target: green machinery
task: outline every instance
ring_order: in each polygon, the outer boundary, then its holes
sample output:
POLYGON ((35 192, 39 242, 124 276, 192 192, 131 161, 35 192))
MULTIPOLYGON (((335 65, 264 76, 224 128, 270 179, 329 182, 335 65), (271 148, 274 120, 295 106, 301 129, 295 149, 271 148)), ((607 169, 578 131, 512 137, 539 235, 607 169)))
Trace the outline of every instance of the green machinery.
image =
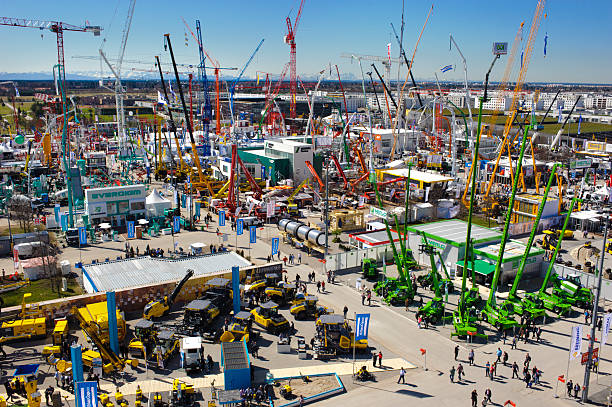
MULTIPOLYGON (((441 290, 448 290, 448 293, 452 293, 454 289, 453 283, 447 270, 443 260, 440 254, 436 249, 434 251, 440 261, 441 266, 444 272, 445 278, 442 278, 436 267, 432 267, 430 272, 426 274, 417 277, 417 281, 421 286, 425 288, 430 288, 434 293, 438 287, 441 290)), ((430 246, 424 234, 422 238, 425 245, 430 246)))
POLYGON ((379 272, 377 268, 376 259, 368 258, 364 258, 362 261, 362 274, 364 279, 371 280, 378 280, 379 272))
POLYGON ((521 172, 523 159, 527 143, 528 133, 532 126, 528 125, 525 127, 521 142, 521 148, 517 163, 511 194, 509 198, 508 207, 501 240, 499 247, 499 251, 488 300, 484 308, 481 312, 482 319, 501 331, 511 328, 518 325, 506 308, 498 307, 495 301, 495 295, 501 272, 504 251, 508 236, 510 221, 516 196, 516 192, 521 172))
POLYGON ((508 294, 507 300, 502 303, 500 308, 506 311, 510 314, 522 315, 530 319, 534 319, 545 315, 543 301, 536 296, 527 296, 521 299, 516 293, 525 268, 531 247, 534 243, 537 230, 548 196, 554 178, 559 164, 555 163, 552 168, 551 173, 535 218, 533 226, 527 242, 525 251, 521 259, 519 267, 512 286, 508 294))
MULTIPOLYGON (((409 276, 409 271, 415 269, 417 264, 407 243, 407 221, 404 223, 403 234, 400 228, 397 216, 394 214, 395 225, 399 236, 400 252, 396 248, 387 218, 385 221, 386 231, 389 239, 398 273, 398 279, 388 278, 383 281, 378 283, 374 288, 376 293, 382 297, 387 304, 395 305, 404 304, 407 299, 410 303, 414 298, 416 291, 409 276)), ((406 183, 406 206, 405 213, 408 214, 409 181, 410 175, 406 183)), ((378 188, 377 184, 375 184, 375 190, 378 202, 381 209, 383 208, 383 203, 378 188)))
MULTIPOLYGON (((444 317, 444 300, 441 291, 442 284, 440 284, 439 275, 436 265, 435 255, 440 253, 435 248, 435 247, 428 243, 427 239, 423 233, 423 244, 419 246, 419 251, 429 256, 430 260, 430 264, 432 271, 430 274, 432 279, 432 288, 434 292, 434 297, 423 306, 419 308, 416 314, 416 318, 422 317, 423 318, 430 323, 435 324, 441 321, 444 317)), ((444 266, 443 262, 440 263, 444 266)))
POLYGON ((560 290, 555 282, 559 281, 558 277, 552 273, 556 258, 561 248, 561 246, 570 217, 576 202, 581 200, 577 198, 573 198, 568 209, 563 226, 550 262, 542 285, 538 293, 531 294, 531 296, 540 299, 543 303, 544 308, 548 309, 558 315, 564 315, 570 313, 572 305, 578 305, 575 299, 579 298, 581 302, 585 301, 588 304, 592 303, 592 293, 587 289, 573 291, 578 296, 572 297, 566 294, 564 290, 560 290), (548 284, 553 277, 553 288, 552 293, 546 292, 548 284))

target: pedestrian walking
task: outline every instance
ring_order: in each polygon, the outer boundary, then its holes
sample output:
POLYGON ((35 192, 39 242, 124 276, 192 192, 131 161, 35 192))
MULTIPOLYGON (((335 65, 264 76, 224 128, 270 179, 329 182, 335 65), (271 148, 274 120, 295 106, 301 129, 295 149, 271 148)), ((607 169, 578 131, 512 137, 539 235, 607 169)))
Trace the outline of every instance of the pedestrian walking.
POLYGON ((320 293, 321 291, 321 283, 319 280, 316 285, 317 287, 317 292, 320 293))
POLYGON ((321 289, 324 294, 325 291, 325 281, 321 281, 321 289))
POLYGON ((513 336, 511 347, 511 349, 516 349, 517 347, 517 337, 515 336, 513 336))
POLYGON ((456 361, 458 357, 459 351, 459 347, 457 344, 456 347, 454 349, 454 360, 456 361))
POLYGON ((503 363, 505 367, 507 364, 508 359, 509 357, 508 353, 505 351, 504 350, 503 359, 503 363))
POLYGON ((526 384, 526 388, 531 387, 531 375, 528 370, 527 373, 525 375, 524 380, 526 384))
POLYGON ((399 373, 399 377, 397 382, 399 385, 400 381, 404 384, 405 384, 405 374, 406 372, 402 366, 399 373))
POLYGON ((366 305, 365 304, 366 295, 364 291, 362 291, 361 296, 361 301, 362 305, 366 305))
POLYGON ((497 360, 497 362, 500 362, 501 360, 502 354, 503 354, 501 349, 499 346, 496 352, 497 360))
POLYGON ((495 375, 495 370, 496 362, 494 362, 492 366, 491 364, 489 375, 490 380, 493 380, 495 375))
POLYGON ((347 317, 348 309, 349 308, 345 305, 343 309, 344 319, 348 318, 347 317))
POLYGON ((512 378, 515 378, 520 379, 518 372, 519 367, 518 366, 518 365, 515 360, 512 366, 512 370, 513 374, 512 373, 512 378))
POLYGON ((489 377, 490 372, 490 368, 491 366, 489 361, 488 360, 485 366, 485 377, 489 377))
POLYGON ((569 380, 566 385, 567 389, 567 396, 570 397, 572 396, 573 383, 572 380, 569 380))
POLYGON ((412 301, 408 298, 406 298, 405 303, 405 311, 408 312, 409 310, 409 306, 411 302, 412 301))
POLYGON ((468 356, 470 366, 474 365, 474 350, 472 349, 470 349, 469 356, 469 358, 468 356))
POLYGON ((373 367, 376 367, 376 364, 378 356, 376 352, 375 351, 372 355, 372 359, 373 367))
MULTIPOLYGON (((538 327, 536 330, 536 335, 538 343, 539 342, 541 341, 542 327, 538 327)), ((600 329, 601 331, 601 326, 600 329)))
POLYGON ((455 368, 453 365, 450 370, 449 376, 450 378, 451 383, 454 383, 455 369, 455 368))
POLYGON ((60 385, 61 377, 61 373, 58 371, 56 371, 54 375, 54 377, 56 381, 56 386, 59 387, 60 385))
POLYGON ((382 361, 383 355, 381 351, 379 351, 378 355, 379 367, 382 367, 382 361))
POLYGON ((487 388, 485 391, 485 398, 488 403, 492 402, 491 401, 492 392, 490 388, 487 388))
POLYGON ((529 368, 529 366, 531 359, 530 355, 531 354, 527 353, 525 358, 524 365, 528 370, 529 368))
POLYGON ((298 253, 298 263, 301 264, 302 262, 302 257, 301 253, 298 253))
POLYGON ((589 311, 587 310, 585 310, 584 315, 585 320, 585 324, 588 324, 589 316, 589 311))
POLYGON ((417 323, 418 329, 421 329, 422 318, 420 315, 417 319, 417 323))
POLYGON ((472 407, 477 407, 477 403, 478 397, 477 391, 478 390, 474 389, 471 394, 472 407))
POLYGON ((371 298, 372 296, 371 291, 369 288, 367 291, 367 296, 368 306, 371 306, 371 298))
POLYGON ((461 363, 460 362, 457 368, 458 381, 461 382, 462 378, 462 377, 464 374, 464 369, 461 363))

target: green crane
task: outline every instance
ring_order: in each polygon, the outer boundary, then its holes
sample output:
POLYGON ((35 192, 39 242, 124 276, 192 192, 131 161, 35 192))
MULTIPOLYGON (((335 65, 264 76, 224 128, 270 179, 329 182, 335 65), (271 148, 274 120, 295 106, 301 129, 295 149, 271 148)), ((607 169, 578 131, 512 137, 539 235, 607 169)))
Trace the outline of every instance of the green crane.
MULTIPOLYGON (((441 293, 441 285, 438 277, 439 275, 436 265, 435 255, 440 253, 429 243, 424 233, 422 235, 423 243, 419 247, 420 252, 429 256, 430 260, 430 266, 432 270, 431 274, 432 278, 432 286, 434 293, 434 297, 423 306, 419 308, 416 314, 416 318, 422 317, 429 323, 435 324, 444 318, 444 300, 441 293)), ((445 263, 441 262, 443 267, 445 263)))
POLYGON ((525 128, 521 143, 521 147, 519 155, 512 189, 508 204, 508 208, 501 239, 499 246, 499 251, 488 300, 485 307, 481 313, 482 319, 486 321, 500 330, 504 330, 518 325, 508 312, 496 305, 495 300, 495 295, 500 276, 505 248, 508 238, 509 226, 516 195, 517 188, 521 172, 524 155, 527 143, 528 133, 532 126, 528 125, 525 128))
POLYGON ((523 274, 530 251, 534 242, 538 227, 549 193, 554 178, 559 164, 555 163, 552 168, 551 173, 535 218, 533 226, 526 245, 526 248, 521 259, 513 284, 508 294, 508 299, 500 306, 510 314, 512 313, 525 316, 532 319, 544 316, 545 312, 541 300, 530 297, 526 297, 522 299, 516 294, 519 284, 523 274))

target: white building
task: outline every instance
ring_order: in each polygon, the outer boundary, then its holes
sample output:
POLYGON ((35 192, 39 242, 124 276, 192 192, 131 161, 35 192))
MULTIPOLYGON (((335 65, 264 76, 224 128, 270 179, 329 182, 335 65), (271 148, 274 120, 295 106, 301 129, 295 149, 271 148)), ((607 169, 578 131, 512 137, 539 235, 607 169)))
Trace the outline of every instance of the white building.
POLYGON ((135 220, 140 218, 144 218, 146 210, 145 204, 146 196, 145 185, 141 184, 131 185, 102 188, 85 189, 85 213, 89 218, 90 224, 98 224, 103 222, 107 222, 114 226, 123 226, 129 220, 135 220))
POLYGON ((290 160, 294 182, 299 183, 305 179, 310 177, 310 173, 306 165, 306 161, 313 162, 313 145, 288 138, 282 138, 284 139, 266 140, 264 144, 264 155, 271 158, 287 158, 290 160))

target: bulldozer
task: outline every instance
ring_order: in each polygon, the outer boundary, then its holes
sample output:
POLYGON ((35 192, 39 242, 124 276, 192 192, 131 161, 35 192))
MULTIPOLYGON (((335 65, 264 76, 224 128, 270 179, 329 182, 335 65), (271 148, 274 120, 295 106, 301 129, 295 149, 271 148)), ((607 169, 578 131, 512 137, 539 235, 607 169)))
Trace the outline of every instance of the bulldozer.
POLYGON ((176 298, 180 292, 185 283, 193 276, 194 272, 192 269, 188 269, 186 274, 183 278, 175 287, 171 294, 167 296, 160 300, 152 301, 146 304, 143 311, 143 318, 149 320, 153 318, 159 318, 166 314, 170 309, 176 298))

